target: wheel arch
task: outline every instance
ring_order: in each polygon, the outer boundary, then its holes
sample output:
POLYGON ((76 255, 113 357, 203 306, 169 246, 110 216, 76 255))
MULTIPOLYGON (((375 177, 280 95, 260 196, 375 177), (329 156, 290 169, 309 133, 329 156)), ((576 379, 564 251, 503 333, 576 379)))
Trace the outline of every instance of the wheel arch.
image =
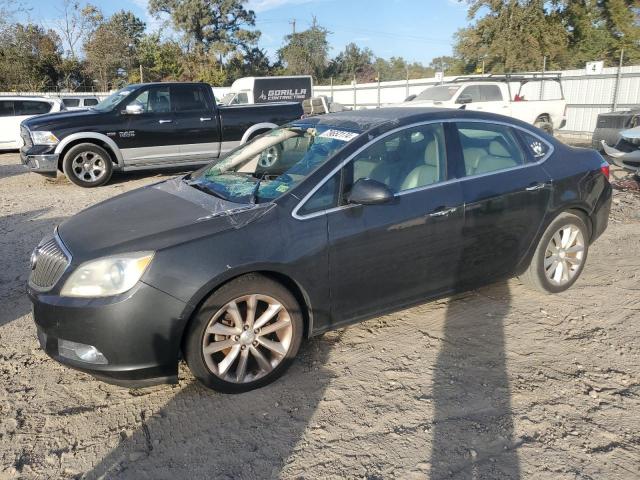
POLYGON ((272 269, 256 269, 239 272, 215 282, 213 285, 209 285, 196 295, 188 305, 190 306, 185 313, 186 320, 182 329, 180 341, 180 353, 182 351, 186 337, 185 336, 189 325, 199 310, 202 305, 212 294, 225 285, 243 276, 251 274, 260 275, 274 281, 287 288, 296 299, 301 308, 304 327, 303 338, 308 338, 312 335, 313 329, 313 313, 309 296, 303 286, 288 274, 272 269))
POLYGON ((263 133, 277 127, 278 125, 268 122, 264 122, 253 125, 246 130, 241 140, 240 144, 246 143, 253 135, 259 133, 257 132, 263 133))
POLYGON ((105 149, 110 156, 113 163, 117 166, 123 166, 123 161, 122 154, 114 141, 105 135, 95 132, 79 132, 66 137, 56 146, 55 153, 59 155, 58 166, 60 171, 62 168, 62 163, 67 152, 73 147, 82 143, 91 143, 99 146, 105 149))

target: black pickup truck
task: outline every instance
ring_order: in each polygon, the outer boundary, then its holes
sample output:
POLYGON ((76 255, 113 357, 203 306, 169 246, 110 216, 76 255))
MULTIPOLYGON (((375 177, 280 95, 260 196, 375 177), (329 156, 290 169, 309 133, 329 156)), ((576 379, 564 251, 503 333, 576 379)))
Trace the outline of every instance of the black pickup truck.
POLYGON ((300 103, 277 103, 231 106, 217 106, 210 86, 203 83, 149 83, 130 85, 116 92, 91 109, 43 115, 24 120, 21 125, 21 135, 24 145, 21 149, 22 162, 35 172, 55 177, 60 170, 74 183, 83 187, 95 187, 105 184, 115 170, 125 171, 169 167, 193 167, 210 162, 243 143, 275 127, 299 118, 304 114, 300 103))

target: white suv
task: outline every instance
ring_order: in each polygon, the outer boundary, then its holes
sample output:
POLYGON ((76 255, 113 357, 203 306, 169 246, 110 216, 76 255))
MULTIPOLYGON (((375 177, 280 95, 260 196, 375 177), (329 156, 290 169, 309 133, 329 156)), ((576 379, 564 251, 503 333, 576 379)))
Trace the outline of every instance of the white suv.
POLYGON ((98 97, 94 96, 62 96, 61 99, 65 106, 67 110, 75 110, 86 109, 97 105, 99 101, 98 97))
POLYGON ((20 125, 23 120, 38 115, 48 113, 58 112, 66 109, 61 100, 53 98, 18 96, 2 96, 0 99, 0 150, 15 149, 19 149, 23 144, 20 134, 20 125))

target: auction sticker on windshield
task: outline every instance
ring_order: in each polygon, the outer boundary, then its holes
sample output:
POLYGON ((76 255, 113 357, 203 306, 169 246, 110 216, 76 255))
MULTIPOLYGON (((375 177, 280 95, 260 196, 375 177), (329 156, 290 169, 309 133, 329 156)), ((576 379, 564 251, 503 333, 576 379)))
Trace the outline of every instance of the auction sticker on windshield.
POLYGON ((341 130, 333 129, 329 129, 322 133, 317 137, 322 138, 329 138, 341 141, 347 142, 358 136, 360 134, 352 132, 341 130))

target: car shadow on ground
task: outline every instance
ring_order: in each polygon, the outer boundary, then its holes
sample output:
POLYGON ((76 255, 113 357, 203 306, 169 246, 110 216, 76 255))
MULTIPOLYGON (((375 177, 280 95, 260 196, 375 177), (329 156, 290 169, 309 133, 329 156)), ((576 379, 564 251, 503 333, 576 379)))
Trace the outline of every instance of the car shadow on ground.
MULTIPOLYGON (((24 174, 29 173, 29 169, 20 163, 17 164, 0 165, 0 180, 11 177, 24 174)), ((0 152, 1 155, 4 152, 0 152)))
POLYGON ((2 268, 0 268, 0 327, 23 316, 30 311, 31 305, 26 294, 26 285, 30 269, 30 256, 32 251, 38 244, 44 236, 52 234, 55 226, 67 217, 47 217, 52 208, 44 208, 23 213, 8 215, 0 217, 0 257, 2 268))
POLYGON ((296 450, 331 379, 331 373, 323 368, 333 344, 339 342, 340 334, 335 332, 321 337, 317 337, 303 344, 298 358, 282 378, 270 385, 248 393, 236 395, 219 394, 203 387, 183 370, 181 376, 189 378, 188 384, 162 408, 148 418, 143 417, 141 428, 125 439, 105 458, 82 477, 87 479, 110 478, 133 479, 170 479, 215 478, 234 479, 238 478, 257 479, 278 477, 289 456, 296 450))
POLYGON ((447 307, 442 342, 435 366, 432 392, 434 409, 430 478, 519 479, 520 471, 517 450, 520 441, 514 441, 514 426, 512 417, 510 387, 507 371, 505 347, 504 321, 510 310, 511 293, 507 282, 503 282, 481 289, 467 301, 450 301, 447 307))

